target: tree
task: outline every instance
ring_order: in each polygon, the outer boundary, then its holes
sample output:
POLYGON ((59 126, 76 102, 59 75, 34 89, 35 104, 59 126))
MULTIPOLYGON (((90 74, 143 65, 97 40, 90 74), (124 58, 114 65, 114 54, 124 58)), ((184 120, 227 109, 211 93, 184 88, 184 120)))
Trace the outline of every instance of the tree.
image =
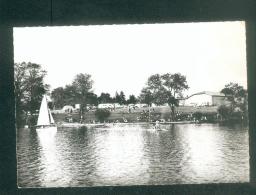
POLYGON ((171 93, 173 97, 182 97, 182 93, 183 91, 188 89, 189 87, 187 83, 186 78, 185 76, 180 74, 181 73, 169 74, 171 73, 167 73, 161 76, 163 80, 163 86, 171 93))
POLYGON ((121 91, 120 94, 120 102, 119 102, 121 105, 126 103, 126 100, 125 95, 123 91, 121 91))
POLYGON ((59 87, 55 89, 51 92, 51 98, 53 99, 53 103, 56 108, 62 108, 65 104, 65 99, 64 101, 65 93, 65 89, 63 87, 59 87))
POLYGON ((36 110, 39 110, 43 94, 47 93, 50 85, 44 84, 43 80, 46 75, 47 74, 45 70, 42 70, 41 65, 33 63, 28 62, 28 63, 23 62, 21 63, 15 63, 14 68, 14 82, 15 88, 16 108, 17 126, 23 125, 22 124, 24 120, 22 116, 23 112, 28 112, 28 111, 32 114, 36 112, 36 110))
POLYGON ((21 125, 22 121, 22 111, 25 110, 24 96, 26 89, 27 91, 26 80, 26 68, 25 63, 17 64, 15 62, 14 69, 14 76, 15 94, 16 113, 16 122, 18 127, 21 125))
POLYGON ((115 95, 114 101, 120 104, 125 104, 126 103, 126 99, 123 90, 122 92, 121 90, 120 95, 117 91, 115 95))
POLYGON ((161 76, 161 77, 163 80, 163 85, 167 91, 167 95, 168 97, 167 101, 169 106, 170 106, 172 115, 172 120, 175 120, 175 106, 176 108, 179 104, 179 102, 178 97, 182 97, 183 95, 182 93, 183 91, 188 89, 189 88, 185 76, 180 74, 181 73, 169 74, 171 73, 167 73, 161 76))
POLYGON ((246 120, 247 118, 248 110, 247 91, 241 86, 237 83, 234 83, 230 82, 229 84, 225 85, 225 86, 221 91, 221 93, 224 93, 225 95, 231 103, 231 110, 233 114, 233 115, 240 116, 244 119, 246 120))
POLYGON ((154 100, 153 95, 150 90, 146 89, 148 88, 143 88, 139 97, 141 103, 145 103, 149 105, 150 106, 151 106, 154 100))
POLYGON ((246 96, 246 90, 242 87, 244 86, 240 86, 238 83, 234 83, 230 82, 230 83, 225 85, 225 86, 221 91, 221 93, 223 93, 229 97, 231 99, 238 98, 242 98, 246 96))
POLYGON ((101 103, 109 103, 113 102, 113 97, 112 99, 109 93, 101 93, 101 94, 98 98, 98 102, 101 103))
POLYGON ((161 75, 157 74, 153 74, 155 75, 151 75, 148 79, 146 85, 142 90, 140 96, 140 100, 141 98, 142 102, 146 103, 149 105, 151 105, 153 103, 157 104, 155 105, 160 105, 166 103, 167 101, 166 89, 163 87, 163 83, 161 77, 161 75))
POLYGON ((98 109, 95 111, 95 115, 96 117, 100 122, 104 122, 104 120, 108 118, 110 115, 110 111, 106 109, 98 109))
POLYGON ((172 111, 172 119, 175 120, 175 107, 178 106, 179 101, 178 100, 179 97, 182 97, 182 92, 187 89, 189 88, 186 79, 187 78, 179 73, 172 74, 168 73, 167 73, 162 75, 158 74, 155 74, 149 77, 145 87, 142 90, 140 96, 141 101, 150 105, 154 103, 157 105, 161 105, 165 103, 168 103, 172 111))
POLYGON ((92 92, 91 90, 93 82, 90 75, 86 74, 78 74, 74 79, 71 85, 67 85, 63 88, 64 87, 59 87, 53 90, 51 94, 51 96, 54 102, 54 105, 58 108, 62 108, 63 106, 68 105, 81 104, 81 108, 86 106, 86 104, 93 104, 97 105, 98 103, 98 99, 97 95, 92 92))
POLYGON ((130 95, 128 100, 125 102, 128 104, 135 104, 139 101, 137 99, 134 95, 130 95))
POLYGON ((80 96, 77 91, 75 86, 71 85, 66 85, 64 89, 64 95, 63 97, 64 105, 68 105, 79 104, 81 103, 80 96))
POLYGON ((168 104, 171 109, 171 114, 172 112, 171 117, 172 121, 175 121, 175 107, 179 106, 179 100, 175 98, 175 97, 170 94, 167 101, 168 104))
POLYGON ((149 77, 147 83, 147 90, 151 92, 153 100, 153 103, 157 104, 155 105, 160 105, 166 103, 167 101, 167 97, 165 92, 166 92, 165 88, 163 87, 163 83, 161 77, 162 76, 158 74, 154 74, 149 77))
POLYGON ((222 105, 218 107, 217 111, 221 117, 222 120, 228 120, 230 117, 232 113, 232 111, 231 107, 225 106, 226 105, 222 105))
POLYGON ((53 90, 51 94, 51 98, 53 99, 53 103, 55 107, 59 108, 59 109, 66 105, 72 105, 78 103, 80 103, 78 96, 78 94, 75 87, 71 85, 66 85, 64 88, 60 87, 53 90))
POLYGON ((72 87, 73 87, 75 91, 76 97, 81 106, 81 114, 83 114, 86 107, 87 101, 88 103, 87 97, 88 93, 91 93, 92 86, 93 82, 91 78, 91 75, 84 73, 85 74, 79 73, 81 74, 76 75, 72 83, 72 87))
POLYGON ((98 99, 97 94, 95 94, 91 92, 87 94, 87 101, 88 99, 87 103, 89 104, 98 105, 98 99))

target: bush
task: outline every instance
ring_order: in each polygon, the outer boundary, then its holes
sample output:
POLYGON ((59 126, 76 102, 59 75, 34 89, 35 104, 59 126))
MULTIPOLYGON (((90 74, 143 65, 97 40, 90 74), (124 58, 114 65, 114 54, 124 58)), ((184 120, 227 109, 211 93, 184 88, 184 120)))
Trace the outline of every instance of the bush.
POLYGON ((203 115, 201 112, 195 112, 194 114, 193 112, 193 116, 196 120, 200 121, 203 115))
POLYGON ((220 115, 222 118, 222 119, 226 120, 230 119, 231 115, 232 115, 232 111, 230 107, 224 105, 220 105, 222 106, 219 106, 217 110, 220 115))
POLYGON ((110 111, 106 109, 98 109, 95 111, 95 115, 96 117, 100 122, 104 122, 104 120, 106 120, 110 115, 110 111))
POLYGON ((209 122, 216 122, 217 116, 217 114, 215 113, 205 113, 204 116, 206 117, 206 121, 209 122))

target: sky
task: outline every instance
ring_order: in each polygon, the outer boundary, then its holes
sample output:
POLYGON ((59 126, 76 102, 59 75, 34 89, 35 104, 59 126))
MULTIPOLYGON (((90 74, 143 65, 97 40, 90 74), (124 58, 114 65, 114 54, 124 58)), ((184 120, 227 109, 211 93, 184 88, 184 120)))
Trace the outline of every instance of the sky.
POLYGON ((190 88, 183 94, 190 95, 197 92, 206 91, 219 92, 228 82, 235 82, 247 88, 246 51, 245 22, 238 21, 236 22, 214 22, 194 23, 148 24, 116 25, 62 26, 64 27, 24 27, 14 28, 14 59, 15 63, 23 62, 33 62, 41 65, 43 69, 47 71, 47 75, 45 79, 45 83, 50 84, 52 90, 58 87, 64 87, 68 84, 71 84, 76 74, 82 73, 86 73, 91 75, 94 82, 93 86, 93 90, 98 96, 102 92, 107 92, 113 95, 117 92, 124 91, 126 96, 133 94, 137 96, 145 85, 149 76, 153 74, 176 73, 178 72, 186 76, 188 84, 190 88))

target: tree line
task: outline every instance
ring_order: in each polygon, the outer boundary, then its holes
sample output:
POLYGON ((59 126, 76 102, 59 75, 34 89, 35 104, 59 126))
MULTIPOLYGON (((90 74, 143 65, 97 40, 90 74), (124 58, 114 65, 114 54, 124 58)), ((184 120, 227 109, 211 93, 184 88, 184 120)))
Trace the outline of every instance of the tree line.
MULTIPOLYGON (((84 73, 77 74, 74 78, 71 84, 69 84, 64 87, 59 87, 55 89, 50 93, 49 89, 49 85, 44 83, 44 79, 47 73, 39 64, 27 62, 29 63, 21 62, 23 63, 15 63, 15 70, 14 75, 15 83, 16 113, 16 119, 18 127, 24 120, 24 116, 29 112, 31 115, 39 109, 43 94, 47 94, 51 96, 54 108, 61 108, 66 105, 80 104, 80 111, 82 115, 86 110, 86 105, 90 104, 97 105, 101 103, 112 103, 127 104, 144 103, 150 106, 153 104, 160 105, 167 103, 171 109, 171 119, 175 121, 175 107, 179 106, 179 101, 182 97, 185 90, 189 89, 189 87, 185 76, 179 73, 154 74, 148 78, 138 97, 131 95, 127 98, 123 91, 117 92, 113 97, 108 93, 102 93, 98 96, 93 92, 92 88, 94 83, 90 74, 84 73)), ((220 91, 225 94, 231 103, 231 106, 223 106, 218 109, 218 111, 224 119, 230 118, 230 116, 239 113, 242 117, 246 118, 247 108, 247 92, 243 87, 235 83, 229 83, 220 91)))
MULTIPOLYGON (((86 104, 94 105, 97 106, 98 104, 105 103, 119 103, 120 105, 129 104, 135 104, 139 102, 139 101, 135 95, 130 95, 128 99, 126 99, 126 96, 122 90, 119 94, 117 91, 113 97, 108 93, 101 93, 99 96, 91 91, 89 91, 84 95, 84 99, 82 99, 76 94, 77 92, 74 85, 73 84, 71 85, 67 85, 64 87, 59 87, 53 90, 51 94, 52 100, 53 98, 55 108, 60 109, 64 106, 66 105, 70 105, 81 104, 81 102, 86 102, 86 104)), ((84 76, 91 76, 87 74, 80 74, 76 76, 74 80, 83 75, 84 76)))

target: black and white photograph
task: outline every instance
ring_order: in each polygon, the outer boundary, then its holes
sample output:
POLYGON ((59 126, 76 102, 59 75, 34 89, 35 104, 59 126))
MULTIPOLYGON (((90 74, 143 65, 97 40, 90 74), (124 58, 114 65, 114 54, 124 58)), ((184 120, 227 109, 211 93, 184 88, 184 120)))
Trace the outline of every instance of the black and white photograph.
POLYGON ((247 72, 246 55, 246 30, 244 21, 227 21, 225 22, 207 22, 99 25, 35 27, 13 27, 15 101, 16 115, 16 132, 17 184, 19 188, 82 187, 193 184, 226 183, 249 183, 249 145, 247 72))

